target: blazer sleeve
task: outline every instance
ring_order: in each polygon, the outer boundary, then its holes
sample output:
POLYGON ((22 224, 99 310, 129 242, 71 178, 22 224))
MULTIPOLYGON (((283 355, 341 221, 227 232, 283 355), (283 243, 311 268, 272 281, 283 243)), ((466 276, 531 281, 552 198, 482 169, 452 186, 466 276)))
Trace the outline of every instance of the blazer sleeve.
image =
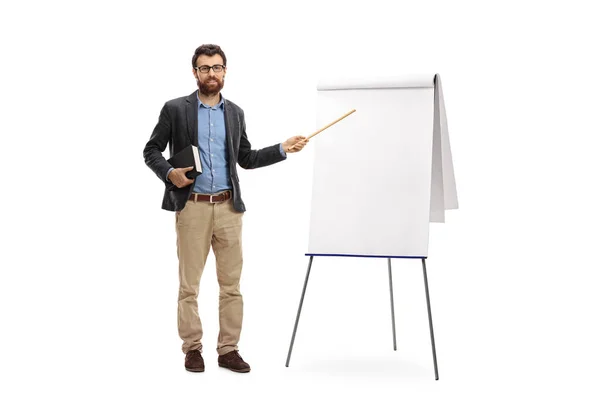
POLYGON ((173 125, 168 105, 166 102, 160 113, 158 122, 153 131, 149 140, 146 144, 143 153, 146 165, 168 186, 174 185, 167 179, 167 173, 172 167, 162 155, 162 153, 171 139, 171 128, 173 125))
POLYGON ((238 164, 245 169, 252 169, 267 166, 282 161, 286 159, 286 155, 281 153, 279 143, 271 146, 256 150, 252 149, 246 133, 246 128, 244 114, 241 112, 241 129, 240 142, 238 156, 238 164))

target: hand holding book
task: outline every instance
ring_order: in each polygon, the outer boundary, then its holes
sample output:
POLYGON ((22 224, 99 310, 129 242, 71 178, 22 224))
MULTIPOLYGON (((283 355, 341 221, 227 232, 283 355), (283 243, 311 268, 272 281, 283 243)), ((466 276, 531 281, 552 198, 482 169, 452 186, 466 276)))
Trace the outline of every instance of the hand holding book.
POLYGON ((168 179, 179 188, 182 188, 194 183, 194 179, 190 179, 186 176, 186 172, 194 170, 194 166, 183 168, 176 168, 171 171, 168 176, 168 179))
POLYGON ((198 149, 196 146, 190 144, 166 161, 174 168, 174 169, 169 172, 167 178, 172 184, 166 188, 171 191, 177 188, 183 188, 193 183, 195 178, 202 173, 202 169, 198 149))

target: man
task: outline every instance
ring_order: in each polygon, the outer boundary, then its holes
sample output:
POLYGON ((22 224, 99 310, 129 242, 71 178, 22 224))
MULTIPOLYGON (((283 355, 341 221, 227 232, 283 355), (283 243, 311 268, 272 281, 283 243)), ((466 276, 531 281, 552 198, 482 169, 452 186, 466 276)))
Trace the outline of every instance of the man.
POLYGON ((166 185, 161 208, 176 212, 177 251, 179 262, 178 330, 183 343, 186 371, 203 372, 205 368, 202 353, 202 326, 198 311, 197 299, 201 275, 211 246, 215 255, 218 282, 220 286, 219 305, 218 365, 236 372, 250 372, 250 367, 237 352, 243 317, 243 301, 239 285, 242 266, 242 247, 241 243, 242 217, 246 209, 241 197, 236 165, 249 169, 267 166, 286 159, 286 154, 300 151, 308 141, 305 136, 294 136, 279 144, 253 151, 247 137, 243 110, 221 95, 227 68, 227 58, 220 46, 208 44, 197 48, 192 59, 193 73, 199 89, 190 95, 166 102, 161 111, 158 122, 143 152, 146 163, 166 185), (194 167, 174 168, 161 156, 168 143, 171 157, 190 144, 196 145, 199 149, 203 173, 191 181, 185 174, 194 167))

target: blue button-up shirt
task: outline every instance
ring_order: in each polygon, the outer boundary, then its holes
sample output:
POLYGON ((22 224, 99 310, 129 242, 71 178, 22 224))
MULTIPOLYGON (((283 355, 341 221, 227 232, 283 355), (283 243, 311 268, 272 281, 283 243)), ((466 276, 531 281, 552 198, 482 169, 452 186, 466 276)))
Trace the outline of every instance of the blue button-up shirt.
MULTIPOLYGON (((224 103, 224 99, 222 95, 219 103, 213 107, 203 104, 197 94, 198 102, 198 135, 199 153, 202 169, 202 174, 196 177, 194 185, 193 192, 199 193, 212 194, 232 189, 229 168, 229 162, 225 124, 224 103)), ((281 143, 279 149, 283 157, 287 157, 281 143)), ((170 168, 167 173, 167 177, 173 169, 174 168, 170 168)))
POLYGON ((229 158, 228 155, 226 137, 224 107, 224 101, 222 95, 220 102, 216 105, 212 107, 204 104, 198 98, 198 134, 199 154, 202 167, 202 174, 197 177, 194 185, 193 192, 210 194, 224 191, 232 188, 228 163, 229 158))

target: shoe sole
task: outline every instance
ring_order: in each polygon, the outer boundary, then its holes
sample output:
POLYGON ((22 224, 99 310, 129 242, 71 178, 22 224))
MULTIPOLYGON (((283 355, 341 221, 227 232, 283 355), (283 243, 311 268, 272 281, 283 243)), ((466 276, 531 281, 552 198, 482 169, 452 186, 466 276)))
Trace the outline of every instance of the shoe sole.
POLYGON ((205 370, 205 368, 185 368, 187 371, 192 372, 204 372, 205 370))
POLYGON ((238 369, 234 369, 222 364, 218 364, 219 366, 220 367, 228 369, 234 372, 243 373, 250 372, 251 369, 250 368, 238 369))

